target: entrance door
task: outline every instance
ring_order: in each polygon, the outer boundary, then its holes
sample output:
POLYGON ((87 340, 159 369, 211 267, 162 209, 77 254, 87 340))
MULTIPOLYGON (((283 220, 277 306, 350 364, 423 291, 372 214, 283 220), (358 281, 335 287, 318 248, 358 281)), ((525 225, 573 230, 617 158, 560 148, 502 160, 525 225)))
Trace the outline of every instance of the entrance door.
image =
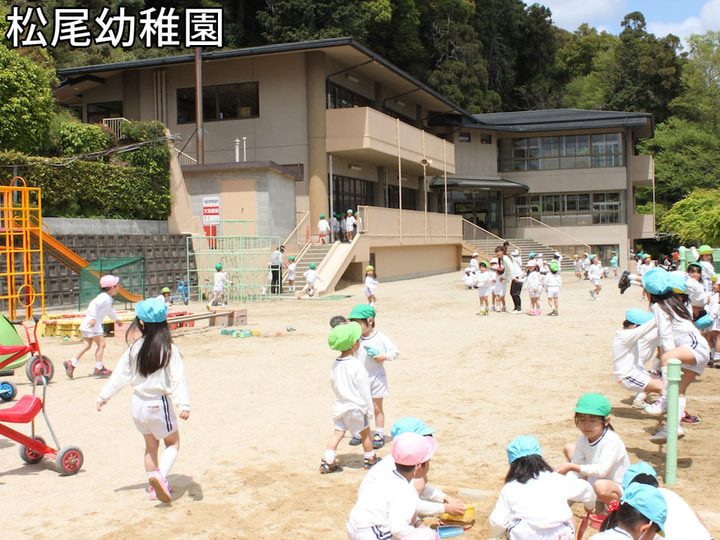
POLYGON ((483 200, 478 200, 455 203, 454 213, 462 215, 464 219, 496 235, 501 236, 501 227, 499 207, 499 200, 494 200, 485 199, 483 200))

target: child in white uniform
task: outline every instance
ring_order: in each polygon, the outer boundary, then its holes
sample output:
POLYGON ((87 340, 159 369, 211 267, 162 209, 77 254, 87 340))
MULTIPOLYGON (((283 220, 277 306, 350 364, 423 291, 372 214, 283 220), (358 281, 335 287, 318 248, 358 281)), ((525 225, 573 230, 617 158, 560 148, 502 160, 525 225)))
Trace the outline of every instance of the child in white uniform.
POLYGON ((306 283, 300 294, 296 297, 300 300, 305 293, 310 297, 313 297, 315 293, 315 285, 316 281, 323 281, 316 269, 315 263, 310 263, 309 270, 303 273, 303 277, 306 279, 306 283))
POLYGON ((708 296, 702 281, 702 266, 698 263, 690 263, 687 268, 686 292, 692 311, 694 321, 695 320, 705 314, 705 306, 707 302, 708 296))
POLYGON ((113 298, 119 291, 119 278, 111 275, 105 275, 100 280, 101 293, 90 302, 87 313, 80 326, 80 330, 84 341, 82 348, 70 360, 63 363, 67 376, 72 380, 74 376, 74 371, 82 355, 90 349, 95 342, 96 347, 94 376, 104 377, 110 376, 112 372, 104 366, 103 359, 105 344, 103 324, 105 317, 112 319, 118 327, 122 327, 122 323, 112 309, 113 298))
POLYGON ((472 272, 476 273, 479 271, 478 254, 479 253, 473 253, 471 258, 470 261, 469 266, 472 271, 472 272))
POLYGON ((582 262, 580 260, 578 254, 574 255, 574 261, 573 263, 574 271, 577 281, 581 281, 583 278, 582 262))
POLYGON ((493 290, 494 298, 495 311, 499 311, 506 312, 506 304, 505 299, 506 293, 505 270, 503 266, 499 260, 494 269, 495 277, 495 281, 493 290))
POLYGON ((602 288, 601 279, 603 276, 603 270, 601 261, 595 254, 590 255, 591 263, 588 269, 588 277, 591 281, 594 289, 590 289, 590 294, 593 300, 599 300, 599 295, 602 288))
POLYGON ((561 289, 562 283, 560 271, 560 263, 556 260, 550 261, 549 268, 550 272, 545 278, 544 284, 547 292, 548 304, 551 309, 550 316, 556 316, 559 314, 558 307, 559 297, 561 289))
POLYGON ((296 278, 296 269, 295 256, 288 256, 289 264, 287 270, 287 276, 289 291, 291 292, 295 292, 296 288, 295 282, 296 278))
POLYGON ((489 313, 488 298, 489 300, 490 291, 493 286, 492 279, 493 281, 493 273, 488 270, 488 264, 484 261, 482 261, 478 264, 480 269, 476 276, 475 283, 478 293, 480 308, 479 315, 488 315, 489 313))
POLYGON ((331 371, 330 380, 335 396, 333 411, 334 433, 329 440, 319 468, 321 474, 326 474, 342 470, 336 459, 337 447, 347 431, 360 434, 364 452, 364 469, 370 469, 378 460, 372 447, 369 419, 373 411, 369 377, 362 363, 355 355, 360 347, 359 342, 362 330, 359 324, 351 322, 335 326, 328 337, 328 343, 331 349, 342 353, 336 358, 331 371))
POLYGON ((614 499, 618 500, 622 494, 621 484, 624 472, 630 464, 625 446, 620 438, 614 431, 607 418, 612 408, 606 397, 596 393, 586 393, 579 399, 575 408, 575 423, 582 434, 575 444, 569 444, 564 447, 564 455, 570 461, 559 466, 557 471, 563 474, 571 473, 586 478, 593 485, 597 498, 607 505, 614 499))
MULTIPOLYGON (((361 304, 354 307, 347 319, 359 323, 362 329, 362 335, 360 339, 361 347, 357 355, 364 363, 370 379, 372 399, 376 426, 376 430, 373 436, 373 448, 380 449, 385 443, 384 433, 385 417, 383 406, 383 401, 388 395, 388 388, 387 375, 384 365, 386 361, 392 361, 400 355, 397 348, 389 338, 375 329, 375 319, 376 313, 374 308, 367 304, 361 304)), ((357 443, 357 438, 350 444, 357 443)))
POLYGON ((709 367, 720 367, 720 336, 720 280, 719 282, 717 273, 711 280, 713 289, 706 311, 713 320, 712 326, 710 328, 709 333, 707 338, 711 352, 710 358, 707 365, 709 367))
POLYGON ((530 307, 529 314, 533 316, 540 315, 542 311, 541 312, 540 300, 539 300, 542 289, 542 278, 538 270, 538 265, 535 260, 531 260, 527 263, 527 267, 526 269, 527 275, 525 283, 527 288, 530 300, 530 307))
POLYGON ((170 296, 171 296, 171 292, 170 288, 164 286, 161 290, 161 294, 156 297, 159 300, 168 305, 171 305, 172 303, 170 296))
POLYGON ((365 278, 364 289, 365 295, 369 304, 373 306, 377 299, 375 295, 375 291, 379 283, 374 277, 374 268, 372 265, 368 265, 365 269, 365 278))
POLYGON ((346 223, 346 235, 349 242, 352 242, 355 230, 355 226, 357 222, 352 210, 348 208, 347 212, 347 216, 345 221, 346 223))
POLYGON ((190 415, 190 403, 182 358, 177 348, 173 343, 167 321, 167 306, 155 298, 136 303, 136 318, 127 334, 133 335, 132 329, 138 329, 143 336, 131 345, 121 358, 115 371, 100 393, 96 404, 99 412, 109 399, 129 383, 133 387, 132 414, 136 427, 145 438, 145 467, 150 486, 150 497, 167 503, 171 501, 171 487, 166 479, 177 457, 179 448, 179 434, 173 404, 180 409, 179 417, 187 421, 190 415), (159 440, 164 442, 165 448, 158 463, 159 440))
POLYGON ((574 540, 575 532, 572 522, 572 513, 568 501, 582 502, 588 510, 594 509, 596 498, 592 486, 586 481, 576 477, 566 476, 556 473, 542 457, 541 450, 538 442, 533 436, 520 436, 513 439, 506 449, 510 466, 502 490, 489 519, 492 533, 496 536, 508 536, 509 540, 574 540))
POLYGON ((371 483, 362 485, 359 491, 358 499, 351 512, 346 525, 349 540, 386 540, 403 538, 410 534, 416 526, 422 526, 422 521, 417 519, 416 513, 418 494, 411 482, 413 478, 427 474, 429 463, 437 448, 435 439, 412 432, 399 434, 393 441, 391 453, 395 462, 395 470, 386 471, 371 483))
POLYGON ((463 284, 467 289, 471 289, 475 287, 476 281, 476 276, 474 271, 469 267, 465 269, 465 271, 462 280, 463 280, 463 284))
POLYGON ((600 528, 601 532, 592 538, 599 540, 651 540, 656 537, 656 533, 663 534, 667 513, 667 505, 663 496, 656 487, 643 484, 631 483, 618 503, 611 505, 612 509, 600 528))
POLYGON ((215 266, 216 271, 214 275, 213 290, 213 295, 207 306, 210 310, 217 299, 220 298, 222 307, 226 306, 225 284, 231 285, 234 283, 228 279, 227 272, 222 272, 223 264, 218 262, 215 266))
POLYGON ((320 214, 318 224, 318 228, 319 244, 326 244, 326 237, 330 232, 331 228, 329 223, 325 217, 325 214, 320 214))

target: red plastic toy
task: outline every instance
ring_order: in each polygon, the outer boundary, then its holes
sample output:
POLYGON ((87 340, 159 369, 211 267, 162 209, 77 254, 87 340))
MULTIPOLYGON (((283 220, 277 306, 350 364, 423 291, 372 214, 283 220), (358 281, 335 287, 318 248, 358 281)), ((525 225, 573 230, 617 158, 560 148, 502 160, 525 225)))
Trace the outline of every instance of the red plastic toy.
MULTIPOLYGON (((54 377, 54 366, 47 356, 42 355, 37 337, 38 317, 34 318, 33 335, 31 339, 29 327, 25 322, 12 322, 0 316, 0 322, 3 329, 11 334, 15 340, 23 341, 15 332, 11 325, 20 326, 25 330, 27 344, 17 345, 0 345, 0 356, 8 356, 0 361, 0 370, 13 370, 25 364, 25 371, 29 381, 33 382, 37 376, 43 376, 49 382, 54 377), (25 358, 29 355, 29 359, 25 358)), ((17 386, 11 381, 0 381, 0 401, 10 401, 17 395, 17 386)), ((3 375, 12 373, 12 371, 6 371, 3 375)))

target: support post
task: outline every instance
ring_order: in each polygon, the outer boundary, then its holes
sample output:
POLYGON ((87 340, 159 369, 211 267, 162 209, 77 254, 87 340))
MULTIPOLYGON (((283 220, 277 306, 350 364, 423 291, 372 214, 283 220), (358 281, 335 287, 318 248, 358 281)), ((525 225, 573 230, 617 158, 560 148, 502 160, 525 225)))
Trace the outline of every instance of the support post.
POLYGON ((675 485, 677 481, 677 452, 678 442, 679 394, 679 385, 681 378, 681 362, 677 359, 668 359, 668 399, 667 422, 667 441, 666 458, 665 485, 675 485))

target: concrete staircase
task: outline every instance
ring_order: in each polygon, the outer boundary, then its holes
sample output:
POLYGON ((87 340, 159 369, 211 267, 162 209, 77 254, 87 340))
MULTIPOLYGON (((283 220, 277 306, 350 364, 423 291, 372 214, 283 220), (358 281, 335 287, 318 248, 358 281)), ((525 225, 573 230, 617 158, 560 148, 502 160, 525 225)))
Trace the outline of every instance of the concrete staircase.
MULTIPOLYGON (((555 252, 555 249, 530 239, 508 239, 509 242, 514 245, 520 250, 520 254, 524 265, 527 262, 529 253, 534 252, 537 254, 542 253, 544 262, 548 263, 552 260, 555 252)), ((574 262, 573 255, 576 253, 563 253, 563 258, 561 262, 561 271, 573 271, 574 269, 573 260, 574 262)))
MULTIPOLYGON (((303 275, 309 268, 310 263, 315 263, 316 267, 319 271, 320 265, 331 248, 333 244, 313 244, 302 255, 299 261, 296 261, 296 292, 300 291, 305 286, 306 282, 303 275)), ((283 283, 283 295, 291 296, 292 293, 287 292, 287 282, 283 283)))

